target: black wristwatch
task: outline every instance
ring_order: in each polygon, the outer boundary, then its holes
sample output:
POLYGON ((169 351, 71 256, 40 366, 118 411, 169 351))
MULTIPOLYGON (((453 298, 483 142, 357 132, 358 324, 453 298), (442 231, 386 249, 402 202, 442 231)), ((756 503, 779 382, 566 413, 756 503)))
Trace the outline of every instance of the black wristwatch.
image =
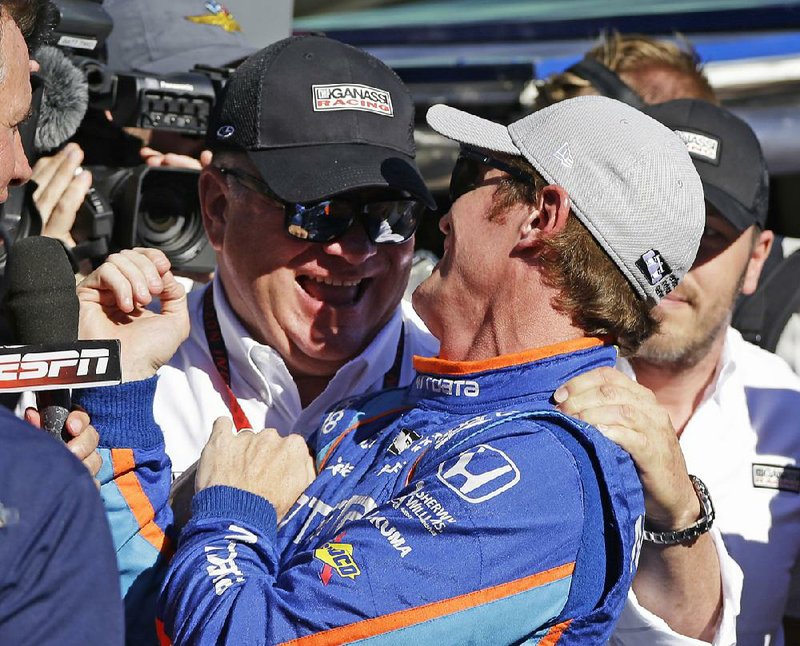
POLYGON ((650 531, 645 527, 643 534, 643 540, 662 545, 673 545, 693 542, 696 538, 710 530, 715 518, 715 511, 708 490, 702 481, 694 475, 689 475, 702 508, 702 516, 694 523, 685 529, 669 531, 650 531))

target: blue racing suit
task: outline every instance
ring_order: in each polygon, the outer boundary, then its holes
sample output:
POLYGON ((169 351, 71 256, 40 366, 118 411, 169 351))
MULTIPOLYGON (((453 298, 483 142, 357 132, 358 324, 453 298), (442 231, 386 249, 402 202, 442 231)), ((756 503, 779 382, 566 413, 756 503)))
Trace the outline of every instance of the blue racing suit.
MULTIPOLYGON (((163 631, 177 644, 372 643, 376 644, 465 643, 596 644, 606 642, 621 611, 635 571, 644 509, 640 484, 630 457, 591 427, 556 412, 549 401, 554 390, 567 379, 598 366, 613 365, 616 350, 587 339, 483 362, 458 363, 416 358, 418 376, 410 386, 347 400, 328 413, 314 439, 319 474, 279 525, 273 507, 260 496, 229 487, 211 487, 194 496, 192 516, 166 574, 158 606, 163 631)), ((148 481, 143 488, 157 494, 152 475, 170 479, 162 443, 137 455, 148 481)), ((166 508, 166 500, 150 500, 154 518, 166 508)), ((85 402, 97 424, 99 417, 91 402, 85 402)), ((142 407, 144 397, 127 402, 142 407)))

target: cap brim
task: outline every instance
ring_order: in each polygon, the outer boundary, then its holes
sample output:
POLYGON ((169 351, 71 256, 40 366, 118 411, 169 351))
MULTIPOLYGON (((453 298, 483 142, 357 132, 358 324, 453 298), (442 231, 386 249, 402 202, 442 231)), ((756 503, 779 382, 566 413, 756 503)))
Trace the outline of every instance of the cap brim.
POLYGON ((514 144, 506 127, 502 125, 476 116, 443 104, 438 104, 431 107, 426 114, 426 119, 431 128, 442 135, 452 140, 475 147, 518 156, 522 155, 521 151, 514 144))
POLYGON ((168 57, 161 58, 143 65, 134 65, 135 69, 143 73, 160 74, 171 74, 191 72, 196 64, 201 63, 208 66, 217 67, 224 67, 250 56, 258 50, 253 47, 231 46, 208 46, 182 52, 168 57))
POLYGON ((436 203, 419 172, 413 158, 391 149, 365 144, 325 144, 321 145, 248 151, 249 156, 271 189, 281 198, 290 202, 311 202, 352 190, 371 187, 385 187, 405 191, 423 202, 431 209, 436 209, 436 203))
POLYGON ((735 199, 724 191, 706 182, 702 182, 705 200, 715 207, 718 212, 739 231, 743 231, 753 225, 759 223, 758 218, 735 199))

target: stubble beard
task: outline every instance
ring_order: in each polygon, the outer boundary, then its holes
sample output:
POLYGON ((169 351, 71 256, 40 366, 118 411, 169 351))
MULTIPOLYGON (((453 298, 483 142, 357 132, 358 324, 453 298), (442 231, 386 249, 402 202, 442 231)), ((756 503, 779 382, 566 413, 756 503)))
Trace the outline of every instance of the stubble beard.
POLYGON ((699 297, 695 290, 688 290, 687 298, 695 313, 694 317, 682 329, 670 330, 669 320, 663 327, 664 331, 659 331, 642 345, 636 354, 634 359, 664 368, 672 372, 679 372, 696 366, 710 351, 715 342, 724 334, 730 323, 735 302, 739 295, 745 278, 744 270, 732 291, 706 312, 697 309, 699 297), (693 329, 685 329, 692 325, 693 329))

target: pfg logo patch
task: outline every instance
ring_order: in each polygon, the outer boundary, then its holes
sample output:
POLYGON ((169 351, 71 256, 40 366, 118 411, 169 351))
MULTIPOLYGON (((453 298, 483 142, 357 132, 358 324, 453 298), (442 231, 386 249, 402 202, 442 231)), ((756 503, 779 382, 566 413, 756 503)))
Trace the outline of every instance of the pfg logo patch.
POLYGON ((520 472, 514 462, 503 452, 484 443, 440 464, 437 476, 439 480, 463 499, 474 504, 485 502, 514 487, 520 481, 520 472))
POLYGON ((322 547, 314 550, 314 558, 321 561, 324 565, 320 575, 320 577, 324 585, 328 585, 334 572, 341 577, 354 580, 361 572, 353 557, 353 546, 347 543, 329 542, 322 547))
POLYGON ((381 89, 358 84, 312 85, 313 101, 313 108, 315 112, 348 110, 365 111, 384 116, 394 117, 393 107, 390 93, 381 89))
POLYGON ((656 285, 664 279, 667 275, 671 274, 671 269, 662 256, 657 250, 651 249, 641 256, 636 265, 648 279, 651 285, 656 285))

